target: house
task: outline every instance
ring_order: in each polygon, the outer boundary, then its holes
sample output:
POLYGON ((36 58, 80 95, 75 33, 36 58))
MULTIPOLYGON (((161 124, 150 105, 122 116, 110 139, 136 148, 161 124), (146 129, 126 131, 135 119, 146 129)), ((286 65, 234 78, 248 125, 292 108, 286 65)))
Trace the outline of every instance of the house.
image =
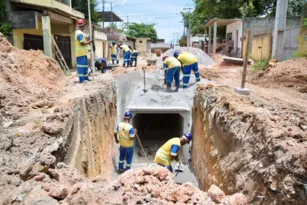
POLYGON ((159 39, 155 42, 157 43, 151 43, 150 47, 151 53, 154 53, 156 49, 157 51, 158 49, 162 51, 162 53, 163 53, 168 50, 171 49, 171 44, 166 44, 164 39, 159 39))
POLYGON ((150 44, 148 43, 150 40, 150 38, 136 38, 135 44, 135 48, 139 53, 140 55, 144 55, 148 52, 150 44))
POLYGON ((242 48, 242 40, 241 42, 242 36, 242 29, 243 21, 240 19, 223 19, 213 18, 215 19, 210 19, 205 25, 206 30, 206 34, 205 35, 207 34, 207 29, 209 30, 208 33, 208 53, 216 54, 217 46, 217 27, 226 27, 226 31, 225 38, 227 41, 230 37, 234 42, 235 51, 236 50, 241 50, 242 48), (212 39, 212 35, 213 33, 213 37, 212 39))
POLYGON ((9 14, 9 18, 13 25, 13 43, 16 47, 27 50, 32 49, 39 49, 44 51, 45 55, 51 57, 55 57, 52 48, 52 38, 54 38, 64 58, 69 66, 74 67, 76 66, 75 48, 75 24, 77 19, 84 18, 84 14, 73 9, 70 0, 64 0, 60 1, 54 0, 45 0, 41 1, 27 0, 7 0, 7 10, 9 14))

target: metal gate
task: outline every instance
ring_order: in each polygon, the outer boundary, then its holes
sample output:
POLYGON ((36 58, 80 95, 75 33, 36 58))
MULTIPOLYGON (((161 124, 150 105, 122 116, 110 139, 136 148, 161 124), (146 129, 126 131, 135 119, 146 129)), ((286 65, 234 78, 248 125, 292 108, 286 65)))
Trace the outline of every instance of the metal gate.
POLYGON ((267 34, 256 35, 253 37, 252 42, 252 56, 253 60, 258 61, 268 59, 271 57, 272 49, 272 34, 270 33, 265 33, 267 34))

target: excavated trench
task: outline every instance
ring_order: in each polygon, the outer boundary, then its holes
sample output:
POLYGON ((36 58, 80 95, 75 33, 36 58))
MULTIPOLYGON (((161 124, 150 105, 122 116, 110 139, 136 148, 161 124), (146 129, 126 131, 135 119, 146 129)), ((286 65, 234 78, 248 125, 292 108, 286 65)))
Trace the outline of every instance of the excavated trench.
MULTIPOLYGON (((186 164, 184 173, 178 175, 175 179, 177 183, 191 182, 206 192, 212 184, 216 184, 227 194, 241 192, 245 194, 250 202, 258 204, 279 204, 285 202, 289 203, 303 198, 304 194, 303 188, 294 184, 285 171, 279 167, 272 158, 272 153, 276 152, 276 147, 272 147, 268 129, 265 125, 267 116, 263 116, 259 109, 251 110, 255 106, 250 104, 250 99, 233 95, 230 90, 222 88, 217 89, 211 86, 205 87, 206 81, 202 81, 200 86, 196 85, 178 93, 166 93, 161 89, 163 82, 158 72, 153 72, 147 76, 147 93, 143 91, 142 73, 132 72, 118 77, 115 84, 108 87, 103 90, 99 88, 74 102, 74 113, 68 122, 65 129, 67 133, 62 137, 67 140, 63 149, 66 153, 64 162, 75 167, 87 177, 92 178, 103 175, 106 180, 117 179, 114 169, 118 161, 118 145, 114 144, 113 133, 116 124, 122 120, 125 111, 130 110, 133 115, 132 124, 138 131, 140 139, 145 148, 149 162, 144 156, 136 139, 132 168, 145 167, 149 166, 153 167, 157 166, 153 161, 157 149, 170 138, 179 137, 186 132, 193 132, 193 140, 191 146, 183 146, 180 155, 181 160, 186 164), (189 163, 189 148, 191 148, 192 163, 189 163), (287 184, 287 187, 283 186, 283 182, 287 184), (242 101, 246 104, 237 104, 242 101)), ((294 163, 283 158, 279 158, 279 163, 294 163)))

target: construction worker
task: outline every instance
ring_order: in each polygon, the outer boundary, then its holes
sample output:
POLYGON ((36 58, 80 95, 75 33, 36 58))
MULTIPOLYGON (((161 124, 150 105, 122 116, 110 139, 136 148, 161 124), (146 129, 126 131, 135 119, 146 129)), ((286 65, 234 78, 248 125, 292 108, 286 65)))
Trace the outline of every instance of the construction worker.
POLYGON ((107 69, 107 63, 106 59, 102 58, 98 58, 95 62, 95 66, 97 69, 98 70, 102 72, 100 73, 105 73, 107 69))
POLYGON ((176 88, 175 92, 178 92, 180 83, 180 72, 181 64, 175 57, 171 57, 165 56, 161 59, 163 60, 163 65, 164 69, 166 69, 165 77, 166 81, 166 88, 167 92, 170 92, 171 90, 171 85, 174 79, 175 81, 176 88))
POLYGON ((83 83, 85 81, 89 81, 88 74, 88 61, 87 57, 88 51, 89 50, 88 45, 92 43, 92 40, 87 41, 86 38, 87 34, 84 33, 85 21, 86 20, 80 19, 79 19, 77 23, 79 28, 80 29, 76 31, 75 38, 76 49, 77 65, 79 80, 80 83, 83 83))
POLYGON ((123 67, 125 67, 126 63, 128 68, 130 65, 130 59, 131 51, 127 45, 125 44, 123 44, 119 47, 123 50, 124 54, 124 58, 123 67))
POLYGON ((187 52, 179 53, 181 52, 174 52, 174 57, 178 59, 181 63, 183 67, 183 88, 187 88, 187 87, 189 83, 191 71, 193 70, 194 74, 195 74, 196 80, 198 83, 200 80, 200 75, 198 67, 198 61, 195 55, 192 54, 187 52))
POLYGON ((135 67, 137 66, 137 62, 138 54, 139 54, 137 50, 133 50, 132 53, 131 58, 131 62, 130 66, 132 67, 133 66, 133 62, 135 62, 134 68, 135 67))
POLYGON ((190 133, 186 133, 180 138, 173 138, 169 140, 161 147, 160 147, 155 156, 154 162, 161 166, 166 167, 172 174, 173 172, 173 170, 171 164, 173 160, 179 161, 179 153, 181 146, 182 146, 188 143, 192 140, 192 136, 190 133))
POLYGON ((119 148, 120 153, 118 167, 118 171, 121 173, 131 168, 132 158, 133 158, 134 144, 133 142, 135 133, 136 131, 130 123, 130 121, 132 117, 132 113, 128 111, 124 115, 124 122, 119 123, 116 128, 114 135, 115 140, 118 145, 119 142, 120 146, 120 150, 119 148), (126 159, 126 166, 124 170, 124 162, 126 159), (117 135, 119 136, 119 140, 118 141, 117 135))
POLYGON ((117 46, 115 41, 112 41, 111 50, 111 55, 112 63, 114 66, 116 62, 118 65, 117 53, 117 46))

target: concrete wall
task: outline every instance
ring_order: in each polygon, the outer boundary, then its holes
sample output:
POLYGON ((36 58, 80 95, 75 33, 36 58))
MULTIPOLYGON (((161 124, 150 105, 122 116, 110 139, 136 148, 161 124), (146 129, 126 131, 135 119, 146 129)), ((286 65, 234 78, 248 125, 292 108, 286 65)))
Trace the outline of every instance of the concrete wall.
MULTIPOLYGON (((233 23, 232 23, 228 25, 227 24, 226 31, 226 36, 228 33, 232 33, 232 38, 234 42, 234 47, 237 47, 241 49, 242 47, 242 41, 240 40, 242 36, 243 26, 243 22, 241 21, 237 21, 233 23), (237 30, 238 32, 238 37, 237 34, 237 30)), ((226 39, 228 40, 227 37, 226 39)))
MULTIPOLYGON (((253 37, 257 35, 265 34, 269 33, 273 33, 274 30, 275 18, 245 18, 243 21, 243 37, 249 28, 250 30, 251 28, 251 42, 253 38, 253 37)), ((299 40, 297 29, 300 28, 301 21, 301 17, 288 17, 287 20, 285 38, 287 39, 291 39, 291 45, 288 44, 290 43, 285 44, 284 53, 284 59, 288 59, 293 57, 296 51, 298 43, 298 38, 299 40)), ((249 51, 253 50, 252 49, 252 43, 250 43, 249 47, 249 51)))
POLYGON ((137 48, 135 48, 141 55, 145 55, 145 54, 147 51, 147 40, 148 42, 147 38, 137 38, 135 43, 135 47, 137 48))

